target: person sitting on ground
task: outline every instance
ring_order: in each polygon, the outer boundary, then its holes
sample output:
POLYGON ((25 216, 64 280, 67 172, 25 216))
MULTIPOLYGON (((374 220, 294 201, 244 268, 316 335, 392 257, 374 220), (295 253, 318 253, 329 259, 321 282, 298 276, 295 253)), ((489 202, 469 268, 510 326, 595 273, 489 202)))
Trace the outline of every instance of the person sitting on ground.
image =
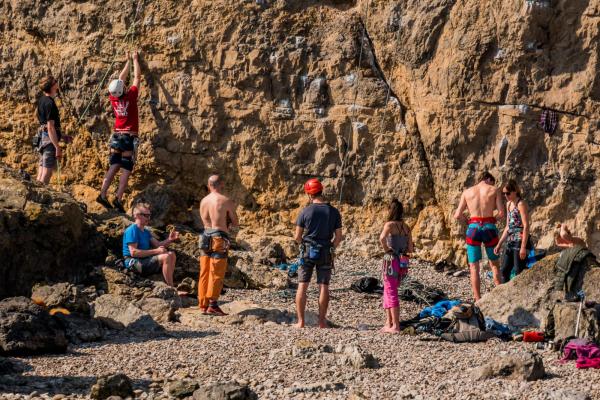
POLYGON ((506 199, 507 222, 502 235, 498 243, 494 249, 496 256, 500 254, 503 242, 506 242, 503 261, 501 270, 503 284, 510 281, 512 271, 516 268, 516 275, 520 274, 527 266, 527 253, 532 247, 529 233, 530 219, 526 202, 522 198, 521 191, 515 180, 510 179, 503 188, 502 192, 506 199))
POLYGON ((46 76, 40 82, 40 88, 43 94, 38 101, 37 110, 37 116, 39 123, 39 133, 41 136, 39 147, 40 158, 39 167, 37 175, 37 181, 45 184, 49 183, 58 161, 62 156, 62 150, 58 142, 62 140, 67 141, 68 137, 63 137, 61 129, 60 113, 54 99, 58 96, 59 90, 59 82, 52 76, 46 76))
POLYGON ((400 332, 399 323, 399 310, 398 289, 399 285, 408 273, 408 268, 409 260, 408 255, 414 251, 411 232, 409 227, 403 220, 403 204, 395 198, 390 205, 387 221, 384 225, 379 238, 381 244, 386 254, 384 260, 382 269, 384 286, 383 301, 383 307, 386 313, 386 322, 381 331, 385 333, 396 333, 400 332))
POLYGON ((296 221, 295 238, 296 242, 302 246, 303 250, 301 255, 300 266, 298 270, 298 287, 296 295, 296 305, 298 322, 295 326, 299 328, 304 328, 307 291, 314 269, 316 269, 316 279, 320 288, 319 303, 319 328, 327 328, 327 312, 329 301, 329 287, 332 271, 334 265, 333 252, 339 245, 342 239, 342 224, 340 212, 336 208, 325 202, 322 194, 323 186, 318 179, 308 179, 303 188, 311 203, 301 211, 296 221))
POLYGON ((114 132, 111 138, 109 162, 110 166, 104 178, 100 194, 95 200, 107 208, 114 208, 121 212, 125 212, 122 201, 128 182, 134 166, 138 140, 139 123, 138 112, 138 99, 141 76, 138 52, 134 52, 130 55, 133 60, 133 70, 134 76, 132 85, 127 91, 124 84, 129 71, 129 57, 118 79, 111 81, 109 88, 109 97, 115 116, 114 132), (121 176, 116 196, 111 206, 107 198, 107 192, 116 174, 121 169, 121 176))
POLYGON ((567 225, 563 224, 558 224, 554 236, 555 240, 555 244, 559 247, 564 248, 568 248, 576 246, 579 246, 587 248, 586 242, 581 238, 573 236, 570 230, 567 225))
POLYGON ((235 203, 222 193, 224 188, 224 183, 219 175, 211 175, 208 180, 209 194, 203 198, 200 204, 200 214, 204 227, 201 239, 206 240, 207 246, 202 249, 200 260, 200 269, 198 287, 198 294, 199 306, 203 314, 218 316, 228 315, 218 306, 218 300, 221 293, 228 264, 228 251, 230 244, 230 232, 237 230, 239 225, 235 203))
POLYGON ((504 218, 504 208, 500 194, 495 185, 496 180, 487 170, 481 174, 479 183, 467 189, 462 193, 458 207, 454 215, 455 219, 468 222, 466 237, 468 261, 470 269, 470 279, 475 301, 480 300, 480 262, 482 258, 481 244, 485 245, 488 259, 491 265, 495 285, 501 284, 498 257, 494 252, 494 248, 498 242, 498 233, 494 211, 498 211, 497 218, 504 218), (471 217, 467 218, 464 213, 465 209, 469 211, 471 217))
POLYGON ((162 272, 166 284, 170 286, 174 286, 173 277, 176 261, 176 255, 173 251, 169 251, 167 246, 175 241, 179 239, 179 233, 174 230, 170 232, 168 238, 162 242, 155 239, 147 228, 151 218, 151 213, 149 204, 145 203, 138 203, 134 207, 132 212, 135 222, 126 229, 123 236, 123 255, 125 259, 125 267, 129 270, 134 272, 144 277, 162 272))

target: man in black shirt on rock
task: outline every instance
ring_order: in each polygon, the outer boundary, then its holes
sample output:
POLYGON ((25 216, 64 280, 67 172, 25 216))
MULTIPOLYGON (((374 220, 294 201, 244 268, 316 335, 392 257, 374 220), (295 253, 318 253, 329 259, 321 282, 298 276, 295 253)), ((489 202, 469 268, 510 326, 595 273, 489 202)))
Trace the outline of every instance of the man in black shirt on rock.
POLYGON ((40 159, 37 181, 48 184, 57 165, 57 160, 62 157, 62 151, 59 142, 62 138, 59 111, 54 99, 58 94, 59 86, 58 82, 53 76, 47 76, 42 79, 40 83, 40 88, 44 94, 38 101, 37 112, 37 116, 39 121, 41 138, 39 147, 40 159))
POLYGON ((301 265, 298 271, 298 288, 296 296, 296 304, 298 321, 296 327, 303 328, 305 323, 306 293, 314 270, 316 269, 317 281, 320 287, 319 304, 319 328, 327 328, 326 316, 329 302, 329 287, 333 266, 333 250, 338 247, 342 239, 342 230, 341 215, 336 208, 325 202, 322 196, 323 187, 319 180, 314 178, 307 181, 304 186, 305 193, 309 196, 311 203, 301 211, 296 222, 295 240, 302 246, 301 265))

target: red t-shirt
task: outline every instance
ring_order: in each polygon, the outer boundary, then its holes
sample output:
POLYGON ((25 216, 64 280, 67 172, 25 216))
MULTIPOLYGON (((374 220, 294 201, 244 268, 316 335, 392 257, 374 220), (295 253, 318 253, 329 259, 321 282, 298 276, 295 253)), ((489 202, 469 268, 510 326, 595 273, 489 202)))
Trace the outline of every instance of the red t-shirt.
POLYGON ((131 86, 127 92, 127 93, 118 98, 111 95, 109 97, 115 116, 114 132, 130 132, 135 135, 138 133, 139 125, 137 101, 138 95, 138 88, 135 86, 131 86))

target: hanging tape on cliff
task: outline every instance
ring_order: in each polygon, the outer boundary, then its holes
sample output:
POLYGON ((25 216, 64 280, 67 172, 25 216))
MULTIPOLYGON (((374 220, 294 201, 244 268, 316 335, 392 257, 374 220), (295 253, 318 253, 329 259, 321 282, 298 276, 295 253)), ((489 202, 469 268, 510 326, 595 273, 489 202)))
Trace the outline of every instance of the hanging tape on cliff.
MULTIPOLYGON (((89 110, 90 106, 96 98, 101 88, 105 83, 106 79, 110 73, 116 61, 117 55, 115 54, 108 68, 102 78, 99 84, 97 85, 92 97, 85 108, 83 112, 78 119, 76 125, 79 126, 89 110)), ((141 9, 143 8, 145 0, 138 0, 138 2, 135 10, 134 19, 132 24, 127 31, 122 43, 127 43, 127 40, 130 39, 130 44, 133 44, 134 37, 135 33, 135 29, 139 21, 138 17, 141 9)))
POLYGON ((364 44, 369 17, 370 5, 371 1, 369 0, 367 3, 365 14, 365 21, 362 27, 363 29, 360 44, 359 59, 355 74, 355 88, 353 101, 351 118, 352 126, 347 138, 343 144, 345 153, 342 160, 341 171, 341 181, 339 199, 340 204, 343 197, 343 190, 345 182, 345 177, 344 172, 348 157, 348 144, 350 141, 350 135, 356 121, 356 100, 357 102, 359 83, 360 79, 359 72, 362 61, 364 44))

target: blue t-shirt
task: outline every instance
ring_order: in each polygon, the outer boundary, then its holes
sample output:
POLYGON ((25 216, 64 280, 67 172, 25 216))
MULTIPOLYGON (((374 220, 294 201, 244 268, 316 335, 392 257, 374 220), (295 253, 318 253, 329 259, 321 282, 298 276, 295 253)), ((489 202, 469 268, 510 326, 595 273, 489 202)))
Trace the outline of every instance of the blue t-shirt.
POLYGON ((342 227, 341 215, 337 209, 329 204, 317 203, 313 203, 302 210, 296 221, 296 225, 304 229, 304 238, 313 240, 322 245, 329 245, 334 235, 335 230, 342 227))
POLYGON ((123 237, 123 257, 131 257, 130 250, 129 252, 128 244, 137 243, 137 248, 141 250, 151 250, 151 243, 152 235, 145 227, 143 231, 138 228, 136 224, 131 224, 125 231, 123 237))

